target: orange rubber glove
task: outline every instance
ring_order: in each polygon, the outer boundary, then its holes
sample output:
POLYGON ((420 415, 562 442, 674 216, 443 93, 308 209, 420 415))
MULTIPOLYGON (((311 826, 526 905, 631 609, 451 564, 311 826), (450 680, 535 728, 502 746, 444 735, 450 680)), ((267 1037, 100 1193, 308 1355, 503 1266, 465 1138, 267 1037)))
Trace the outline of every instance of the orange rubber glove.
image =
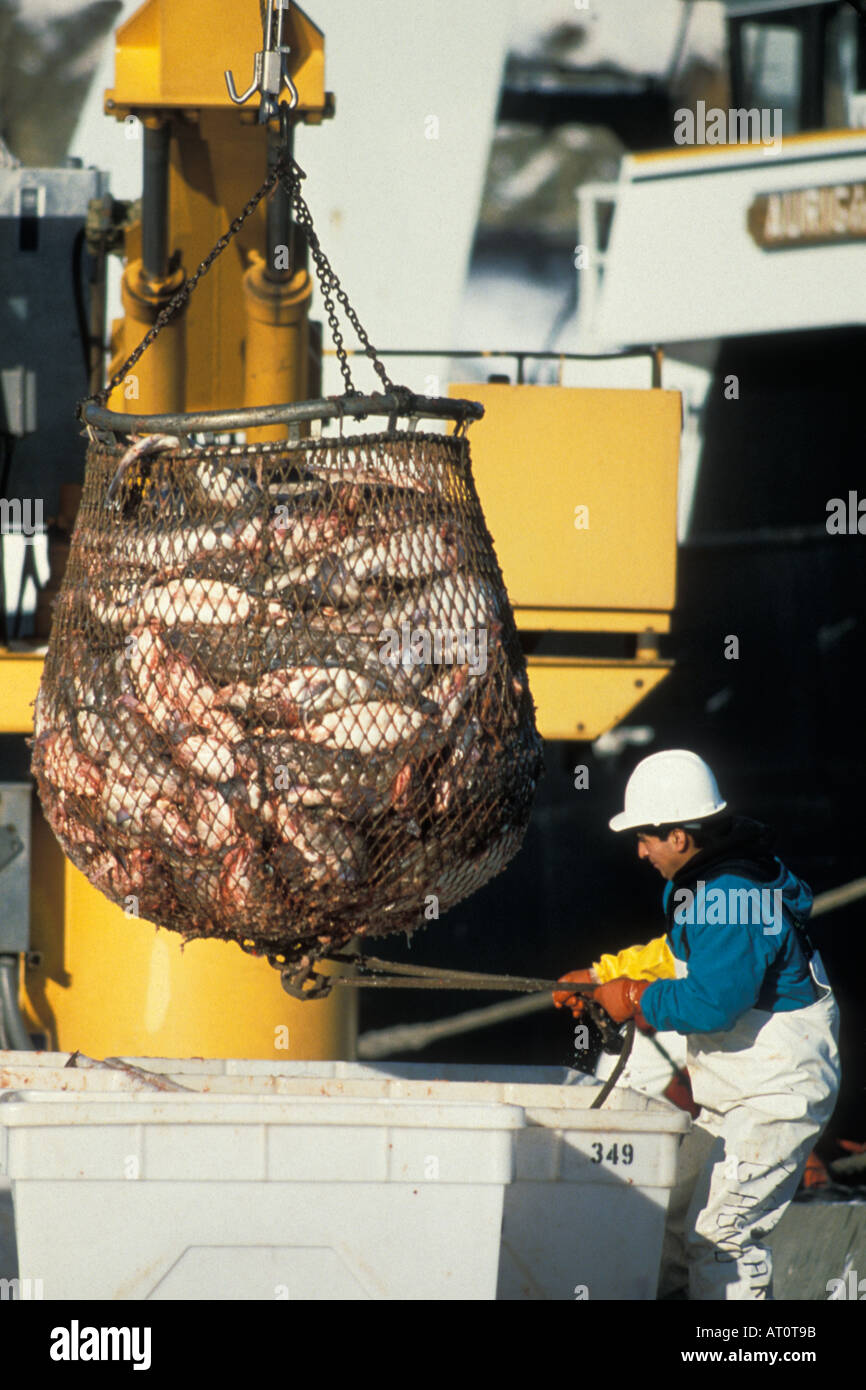
MULTIPOLYGON (((552 996, 554 1004, 557 1008, 569 1007, 572 1011, 574 1017, 578 1018, 583 1011, 584 1005, 584 998, 579 994, 575 994, 564 991, 555 991, 552 996)), ((594 977, 591 969, 583 969, 570 972, 558 978, 565 982, 588 984, 594 983, 594 977)))
POLYGON ((808 1157, 801 1182, 805 1188, 813 1188, 826 1185, 830 1179, 826 1165, 813 1150, 808 1157))
POLYGON ((593 993, 594 1000, 599 1003, 616 1023, 622 1023, 634 1017, 637 1027, 644 1032, 653 1032, 652 1028, 641 1011, 640 1002, 643 994, 651 982, 635 980, 621 976, 599 986, 593 993))
POLYGON ((670 1101, 679 1108, 687 1113, 695 1120, 699 1114, 701 1107, 696 1104, 692 1091, 690 1076, 686 1069, 682 1068, 669 1082, 663 1093, 664 1097, 670 1101))

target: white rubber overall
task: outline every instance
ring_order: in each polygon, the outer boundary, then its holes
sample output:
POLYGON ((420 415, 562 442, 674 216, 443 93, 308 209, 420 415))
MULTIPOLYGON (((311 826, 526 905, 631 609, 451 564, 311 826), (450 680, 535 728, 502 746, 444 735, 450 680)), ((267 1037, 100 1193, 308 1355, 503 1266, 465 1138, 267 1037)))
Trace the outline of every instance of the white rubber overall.
POLYGON ((822 996, 809 1007, 776 1014, 749 1009, 728 1032, 689 1035, 687 1062, 696 1103, 705 1107, 680 1148, 677 1186, 671 1195, 658 1296, 686 1287, 691 1300, 752 1300, 772 1298, 772 1256, 763 1239, 777 1224, 795 1192, 809 1154, 833 1110, 839 1087, 838 1010, 817 957, 812 972, 822 996))

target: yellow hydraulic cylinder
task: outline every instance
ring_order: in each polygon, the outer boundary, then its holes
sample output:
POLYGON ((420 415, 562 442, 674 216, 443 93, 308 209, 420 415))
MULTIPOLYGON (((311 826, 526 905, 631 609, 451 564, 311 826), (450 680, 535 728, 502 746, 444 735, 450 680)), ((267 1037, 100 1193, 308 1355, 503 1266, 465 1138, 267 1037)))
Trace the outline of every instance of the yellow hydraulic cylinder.
MULTIPOLYGON (((185 373, 185 318, 182 310, 163 327, 155 340, 109 397, 108 405, 111 410, 136 414, 182 411, 184 407, 183 396, 185 373)), ((124 315, 118 341, 118 352, 111 366, 112 372, 130 355, 184 281, 184 272, 180 269, 155 282, 144 273, 142 261, 138 259, 128 263, 122 278, 121 291, 124 315)))
POLYGON ((248 956, 234 943, 199 938, 184 945, 179 935, 127 914, 97 891, 62 853, 42 815, 35 808, 33 822, 33 868, 31 898, 31 949, 22 981, 21 1008, 30 1030, 44 1033, 49 1050, 80 1051, 92 1056, 240 1058, 271 1060, 352 1059, 357 1028, 355 989, 343 987, 321 1001, 293 1001, 281 988, 278 972, 263 959, 248 956))
MULTIPOLYGON (((309 346, 309 311, 312 289, 310 276, 304 268, 282 281, 268 277, 263 260, 257 255, 242 279, 246 317, 244 405, 248 406, 282 404, 302 400, 307 396, 309 346)), ((288 425, 278 425, 249 430, 246 435, 250 441, 286 439, 288 435, 288 425)), ((308 426, 300 426, 300 434, 308 433, 308 426)))
MULTIPOLYGON (((233 943, 198 939, 184 946, 181 937, 128 914, 105 898, 63 855, 40 814, 35 816, 33 851, 32 949, 22 985, 21 1007, 31 1029, 43 1032, 51 1049, 80 1050, 91 1055, 233 1057, 279 1061, 354 1057, 358 1003, 353 991, 336 989, 323 1001, 294 1001, 282 990, 277 972, 262 959, 246 955, 233 943)), ((283 281, 267 279, 261 257, 256 257, 244 280, 247 325, 246 404, 271 404, 302 399, 306 396, 311 282, 305 270, 283 281)), ((157 413, 184 410, 185 348, 183 311, 164 328, 111 397, 109 406, 125 413, 157 413)), ((157 281, 144 273, 141 260, 133 260, 124 274, 122 289, 125 316, 117 344, 124 357, 130 353, 183 282, 182 270, 157 281)), ((255 432, 259 438, 285 437, 286 426, 255 432)))

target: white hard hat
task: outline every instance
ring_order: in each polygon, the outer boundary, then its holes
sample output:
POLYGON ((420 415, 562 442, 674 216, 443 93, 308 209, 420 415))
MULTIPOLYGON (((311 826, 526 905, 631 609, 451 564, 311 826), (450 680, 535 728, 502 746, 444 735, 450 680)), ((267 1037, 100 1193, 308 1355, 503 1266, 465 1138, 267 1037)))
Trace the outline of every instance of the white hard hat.
POLYGON ((610 828, 615 831, 697 820, 709 817, 723 810, 727 804, 721 797, 716 780, 709 766, 694 752, 679 749, 658 752, 642 760, 633 771, 625 789, 625 810, 609 821, 610 828))

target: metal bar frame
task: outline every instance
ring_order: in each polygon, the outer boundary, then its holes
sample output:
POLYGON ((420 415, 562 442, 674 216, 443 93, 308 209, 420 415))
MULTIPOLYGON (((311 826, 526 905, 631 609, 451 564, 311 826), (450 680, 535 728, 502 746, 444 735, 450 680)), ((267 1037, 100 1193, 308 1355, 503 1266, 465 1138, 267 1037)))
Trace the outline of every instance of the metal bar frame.
POLYGON ((81 417, 85 424, 95 429, 119 434, 148 433, 186 434, 207 433, 219 434, 287 423, 316 420, 327 421, 346 418, 361 419, 368 417, 408 417, 452 420, 461 425, 482 418, 485 410, 481 403, 468 400, 417 396, 410 393, 386 394, 367 396, 326 398, 303 402, 229 410, 148 415, 135 415, 111 411, 92 402, 83 406, 81 417))

